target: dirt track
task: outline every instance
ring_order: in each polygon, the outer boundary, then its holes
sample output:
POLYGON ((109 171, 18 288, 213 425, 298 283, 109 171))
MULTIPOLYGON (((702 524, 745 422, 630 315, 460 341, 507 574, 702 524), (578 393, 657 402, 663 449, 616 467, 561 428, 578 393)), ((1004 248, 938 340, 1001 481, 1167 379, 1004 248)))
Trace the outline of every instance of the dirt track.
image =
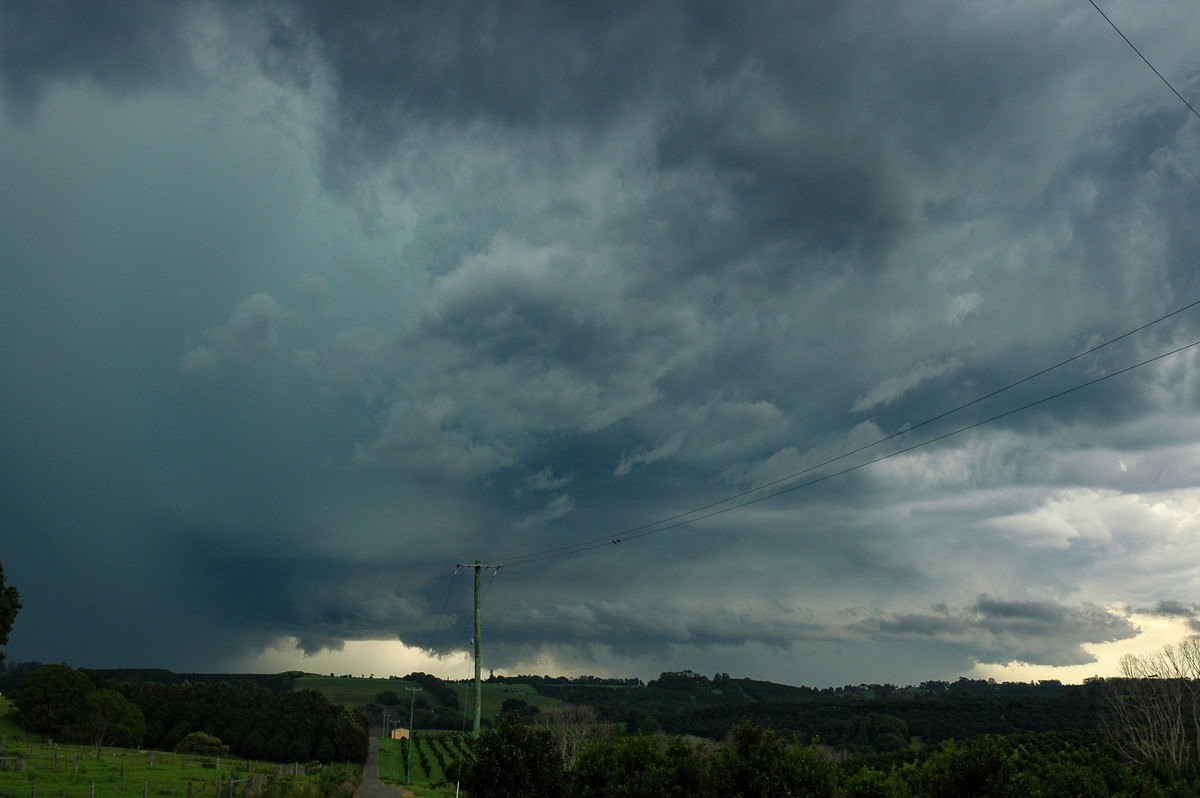
POLYGON ((379 778, 379 739, 373 735, 370 739, 369 753, 364 769, 363 779, 353 798, 412 798, 412 794, 391 785, 384 784, 379 778))

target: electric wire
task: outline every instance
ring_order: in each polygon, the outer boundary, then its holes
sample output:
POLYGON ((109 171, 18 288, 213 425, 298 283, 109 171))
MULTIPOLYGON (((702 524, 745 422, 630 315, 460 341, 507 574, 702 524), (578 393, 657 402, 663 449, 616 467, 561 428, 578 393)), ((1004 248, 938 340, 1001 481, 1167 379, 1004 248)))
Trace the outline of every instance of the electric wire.
POLYGON ((1200 113, 1191 104, 1142 53, 1093 0, 1088 0, 1092 6, 1155 74, 1196 117, 1200 119, 1200 113))
MULTIPOLYGON (((661 531, 683 525, 675 522, 792 480, 870 449, 943 419, 1099 351, 1177 315, 1200 305, 1200 300, 1196 300, 1063 360, 995 390, 867 444, 800 470, 698 507, 612 534, 557 547, 540 550, 508 558, 498 558, 508 565, 519 565, 593 550, 644 536, 645 531, 659 526, 661 531)), ((692 519, 699 520, 718 513, 711 513, 692 519)), ((740 507, 754 502, 746 502, 735 506, 740 507)), ((773 496, 785 491, 769 494, 773 496)))
POLYGON ((439 612, 438 617, 426 648, 427 653, 433 651, 433 644, 440 629, 441 621, 445 616, 445 612, 459 569, 457 566, 451 575, 449 584, 439 612))
MULTIPOLYGON (((621 542, 645 537, 687 525, 808 487, 944 440, 1053 400, 1195 347, 1200 346, 1200 341, 1196 341, 1123 368, 1053 394, 907 447, 843 469, 760 496, 692 518, 687 518, 668 525, 624 536, 621 542)), ((555 553, 524 560, 520 565, 581 553, 597 548, 603 548, 608 544, 597 544, 574 551, 555 553)))

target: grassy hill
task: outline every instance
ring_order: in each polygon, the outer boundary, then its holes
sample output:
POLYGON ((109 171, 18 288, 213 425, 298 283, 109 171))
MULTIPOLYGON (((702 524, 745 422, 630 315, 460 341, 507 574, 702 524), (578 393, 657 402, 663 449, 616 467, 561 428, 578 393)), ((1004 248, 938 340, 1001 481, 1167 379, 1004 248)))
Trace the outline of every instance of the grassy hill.
POLYGON ((121 796, 211 796, 229 793, 231 784, 243 791, 253 778, 256 796, 293 796, 297 798, 320 798, 334 793, 340 784, 352 788, 358 779, 359 767, 283 765, 224 757, 218 758, 108 747, 46 743, 17 726, 9 716, 11 702, 0 698, 0 756, 5 756, 5 769, 0 770, 0 797, 22 798, 32 795, 114 798, 121 796))
MULTIPOLYGON (((402 699, 399 707, 406 708, 411 697, 406 688, 421 687, 418 683, 400 679, 391 679, 305 675, 293 679, 293 690, 316 689, 333 702, 360 709, 374 703, 379 694, 390 691, 402 699)), ((557 698, 540 694, 533 686, 526 684, 495 684, 483 683, 482 708, 485 717, 494 717, 500 712, 504 701, 515 698, 543 711, 561 709, 565 704, 557 698)), ((459 710, 471 715, 474 705, 474 686, 472 682, 446 684, 453 690, 459 701, 459 710)), ((423 689, 418 695, 436 709, 443 704, 429 691, 423 689)))
MULTIPOLYGON (((332 702, 359 709, 375 702, 376 697, 381 693, 389 691, 404 699, 403 703, 407 707, 409 697, 406 688, 419 687, 418 683, 398 679, 345 677, 310 675, 295 677, 292 686, 292 690, 316 689, 332 702)), ((433 696, 424 696, 429 703, 435 707, 440 705, 433 696)))

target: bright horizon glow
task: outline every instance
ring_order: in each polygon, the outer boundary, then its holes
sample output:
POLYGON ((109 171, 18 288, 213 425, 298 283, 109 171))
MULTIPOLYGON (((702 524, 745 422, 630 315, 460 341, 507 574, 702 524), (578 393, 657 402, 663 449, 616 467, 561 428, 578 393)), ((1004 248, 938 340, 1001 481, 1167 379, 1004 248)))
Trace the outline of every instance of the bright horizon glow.
MULTIPOLYGON (((273 673, 296 670, 312 673, 384 678, 425 671, 447 681, 458 681, 473 678, 473 666, 469 650, 440 656, 395 640, 347 640, 340 650, 327 649, 315 654, 304 654, 295 637, 286 637, 262 652, 233 661, 228 665, 234 672, 273 673)), ((972 679, 993 679, 997 681, 1032 682, 1055 679, 1067 684, 1081 684, 1090 677, 1118 676, 1121 658, 1128 654, 1143 655, 1155 652, 1192 636, 1185 619, 1135 614, 1130 619, 1138 625, 1139 633, 1131 639, 1084 646, 1096 658, 1095 662, 1070 666, 980 663, 962 676, 972 679)), ((576 671, 544 652, 533 661, 501 670, 506 674, 536 673, 557 676, 574 676, 576 671)), ((609 669, 593 668, 591 672, 602 677, 636 677, 636 673, 616 673, 609 669)), ((731 674, 736 678, 764 678, 760 673, 731 674)), ((837 685, 806 685, 819 688, 837 685)), ((622 665, 619 657, 613 665, 622 665)))
POLYGON ((1193 636, 1185 619, 1152 615, 1132 614, 1129 619, 1139 627, 1139 634, 1129 639, 1099 644, 1086 644, 1082 647, 1097 658, 1095 662, 1079 665, 1058 667, 1015 663, 1003 665, 979 663, 966 677, 978 679, 994 678, 997 682, 1008 681, 1028 682, 1055 679, 1067 684, 1082 684, 1085 679, 1096 676, 1109 677, 1120 675, 1120 659, 1129 654, 1141 656, 1161 650, 1165 645, 1174 644, 1193 636))
POLYGON ((415 672, 430 673, 444 680, 458 680, 473 676, 473 668, 469 652, 457 652, 444 656, 434 655, 423 649, 408 646, 397 640, 346 640, 340 650, 325 649, 315 654, 306 654, 299 647, 297 638, 287 637, 279 640, 270 648, 231 662, 228 667, 247 673, 275 673, 296 670, 313 673, 360 676, 373 676, 377 678, 406 675, 415 672))

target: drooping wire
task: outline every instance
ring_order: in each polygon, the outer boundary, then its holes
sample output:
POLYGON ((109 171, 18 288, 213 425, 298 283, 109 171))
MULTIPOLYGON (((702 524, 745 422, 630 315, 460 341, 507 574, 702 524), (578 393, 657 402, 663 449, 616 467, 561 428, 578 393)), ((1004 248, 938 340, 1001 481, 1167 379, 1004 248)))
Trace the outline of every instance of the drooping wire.
POLYGON ((1093 0, 1088 0, 1092 6, 1154 73, 1196 117, 1200 119, 1200 113, 1161 73, 1117 26, 1093 0))
POLYGON ((491 587, 499 573, 503 569, 504 565, 499 565, 494 568, 490 578, 485 586, 481 597, 481 601, 486 597, 491 588, 491 587))
MULTIPOLYGON (((945 438, 1007 416, 1099 381, 1095 380, 945 435, 889 455, 806 482, 713 512, 705 512, 794 479, 846 459, 952 415, 1090 355, 1188 310, 1200 306, 1200 299, 1183 306, 1070 357, 960 405, 867 444, 800 470, 698 507, 609 535, 516 556, 501 560, 508 565, 520 565, 594 550, 681 526, 735 509, 840 475, 945 438)), ((1159 359, 1153 358, 1109 375, 1113 376, 1159 359)))
POLYGON ((434 642, 440 628, 442 620, 445 616, 445 612, 454 584, 459 568, 456 566, 450 578, 446 593, 433 630, 430 636, 429 642, 426 647, 426 652, 432 652, 434 642))

